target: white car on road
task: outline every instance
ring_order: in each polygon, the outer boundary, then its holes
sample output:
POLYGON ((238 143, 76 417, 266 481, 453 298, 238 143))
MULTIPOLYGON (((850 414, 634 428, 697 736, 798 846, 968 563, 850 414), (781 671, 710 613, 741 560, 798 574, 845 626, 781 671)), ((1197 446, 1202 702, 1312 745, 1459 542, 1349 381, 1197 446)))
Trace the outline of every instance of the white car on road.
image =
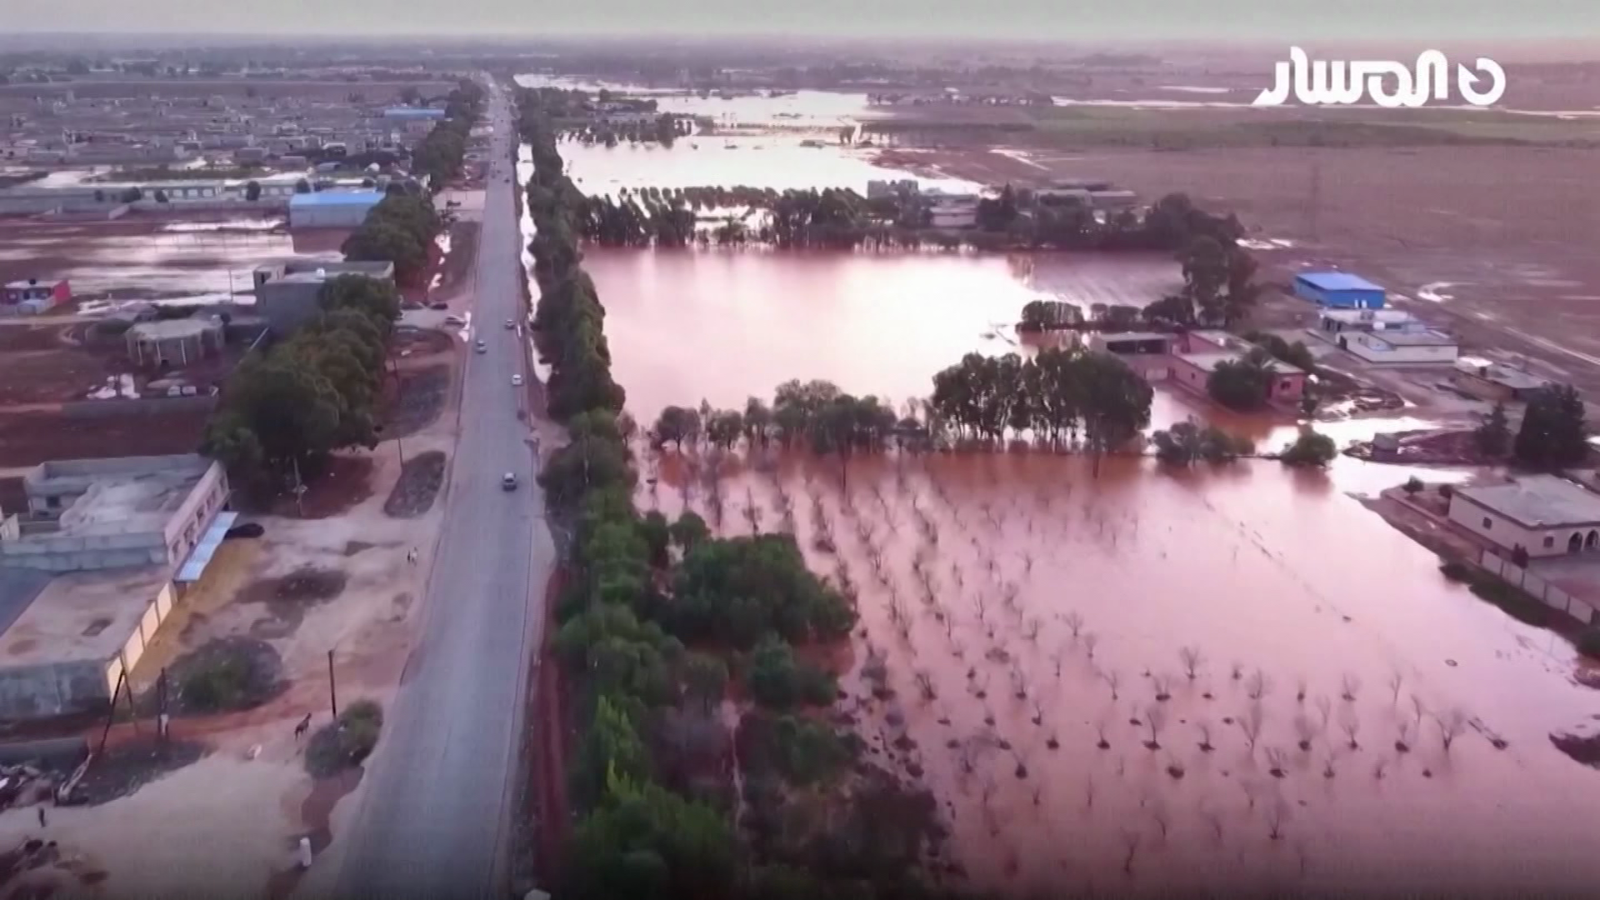
POLYGON ((514 374, 512 377, 512 386, 521 386, 523 383, 523 377, 519 374, 514 374))

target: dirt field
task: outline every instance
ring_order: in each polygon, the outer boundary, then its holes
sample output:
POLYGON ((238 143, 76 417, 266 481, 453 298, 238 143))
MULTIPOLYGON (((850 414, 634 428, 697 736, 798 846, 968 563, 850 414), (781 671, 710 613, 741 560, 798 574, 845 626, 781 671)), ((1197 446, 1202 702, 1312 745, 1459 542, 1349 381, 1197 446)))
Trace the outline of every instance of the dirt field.
POLYGON ((31 466, 48 460, 114 456, 155 455, 194 452, 201 442, 208 414, 199 412, 73 419, 56 413, 35 412, 0 416, 0 467, 31 466))

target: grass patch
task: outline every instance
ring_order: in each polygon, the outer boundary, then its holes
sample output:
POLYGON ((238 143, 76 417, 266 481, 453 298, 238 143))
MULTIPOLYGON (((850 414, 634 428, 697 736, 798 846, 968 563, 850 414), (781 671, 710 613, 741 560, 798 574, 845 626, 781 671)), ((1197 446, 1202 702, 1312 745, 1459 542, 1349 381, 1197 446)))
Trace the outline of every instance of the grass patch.
POLYGON ((307 771, 315 778, 333 777, 349 767, 358 766, 368 758, 378 743, 383 723, 383 710, 375 700, 360 700, 353 703, 340 713, 336 721, 325 726, 313 734, 306 750, 305 763, 307 771))

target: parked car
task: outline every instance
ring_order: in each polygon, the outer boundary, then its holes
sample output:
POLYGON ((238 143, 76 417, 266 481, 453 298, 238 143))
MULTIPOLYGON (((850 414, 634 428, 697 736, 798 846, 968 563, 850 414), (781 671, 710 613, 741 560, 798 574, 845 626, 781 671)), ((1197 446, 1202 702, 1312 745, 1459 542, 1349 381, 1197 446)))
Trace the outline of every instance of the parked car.
POLYGON ((442 302, 435 302, 430 304, 428 308, 438 311, 448 310, 448 303, 442 302))
POLYGON ((515 490, 518 485, 516 477, 513 473, 508 472, 503 475, 502 482, 503 490, 510 491, 515 490))
POLYGON ((487 346, 485 340, 479 339, 476 343, 475 348, 477 353, 482 354, 487 353, 487 346))
POLYGON ((466 320, 460 316, 452 315, 447 315, 444 320, 445 324, 463 326, 466 324, 466 320))

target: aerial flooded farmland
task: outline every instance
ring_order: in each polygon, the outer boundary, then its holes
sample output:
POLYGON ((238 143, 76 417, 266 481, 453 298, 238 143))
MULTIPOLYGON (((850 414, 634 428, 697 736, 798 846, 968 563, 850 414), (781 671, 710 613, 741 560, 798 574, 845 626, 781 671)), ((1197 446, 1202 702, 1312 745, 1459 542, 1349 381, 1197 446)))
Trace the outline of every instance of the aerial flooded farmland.
MULTIPOLYGON (((1573 678, 1578 657, 1565 639, 1513 620, 1443 576, 1435 553, 1402 539, 1355 497, 1399 485, 1412 470, 1342 458, 1326 471, 1295 471, 1267 458, 1178 472, 1136 455, 1095 461, 1022 442, 822 458, 764 443, 741 449, 633 439, 641 474, 637 505, 673 520, 693 510, 720 535, 791 531, 811 568, 851 595, 861 618, 845 649, 828 655, 842 689, 829 715, 856 731, 874 760, 907 774, 931 791, 950 841, 930 867, 959 882, 1015 894, 1059 890, 1155 893, 1253 888, 1471 892, 1518 860, 1520 883, 1532 891, 1574 893, 1600 875, 1597 841, 1571 829, 1600 798, 1600 779, 1553 746, 1548 736, 1588 719, 1593 694, 1573 678)), ((738 409, 789 381, 827 380, 842 390, 915 410, 938 372, 968 355, 1036 354, 1012 327, 1030 300, 1143 307, 1182 286, 1180 266, 1165 254, 589 246, 584 262, 603 304, 612 369, 642 432, 669 406, 738 409)), ((666 145, 561 142, 573 182, 588 194, 707 186, 866 191, 868 180, 909 178, 827 138, 870 114, 857 97, 804 93, 732 100, 654 93, 662 111, 714 118, 718 131, 666 145)), ((1278 450, 1297 434, 1292 415, 1240 417, 1158 384, 1150 420, 1155 429, 1198 416, 1278 450)), ((1403 415, 1317 424, 1341 443, 1420 423, 1403 415)), ((962 189, 962 183, 930 177, 922 188, 962 189)))

